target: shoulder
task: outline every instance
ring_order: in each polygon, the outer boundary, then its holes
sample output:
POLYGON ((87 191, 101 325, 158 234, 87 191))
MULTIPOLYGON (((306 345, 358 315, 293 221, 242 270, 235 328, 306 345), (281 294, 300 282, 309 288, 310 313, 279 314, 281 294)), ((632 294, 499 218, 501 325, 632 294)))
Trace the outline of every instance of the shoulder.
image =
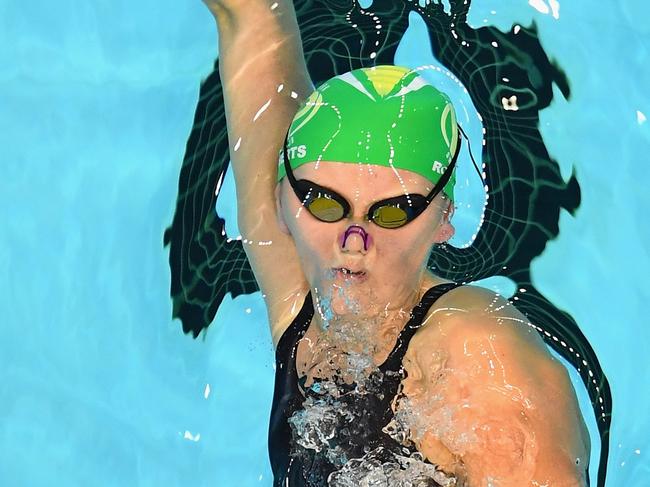
POLYGON ((512 374, 536 377, 541 380, 550 374, 554 376, 567 376, 565 368, 552 357, 533 323, 504 297, 490 290, 478 286, 463 285, 444 294, 437 300, 428 312, 422 326, 414 336, 407 353, 411 358, 428 353, 432 350, 443 351, 455 366, 482 367, 489 362, 489 357, 499 360, 512 374))
POLYGON ((589 439, 567 371, 561 363, 552 357, 533 324, 502 296, 477 286, 461 286, 441 296, 429 312, 423 325, 413 337, 403 362, 407 373, 403 383, 403 390, 413 405, 433 413, 423 428, 418 447, 433 463, 440 454, 439 443, 445 444, 449 455, 460 457, 472 478, 478 480, 497 472, 510 482, 506 485, 531 485, 530 480, 553 479, 545 485, 583 485, 576 480, 582 475, 575 463, 576 457, 588 461, 589 439), (444 412, 451 414, 455 429, 443 429, 436 418, 444 412), (470 448, 459 448, 464 434, 478 439, 470 448))
POLYGON ((546 348, 534 325, 507 299, 501 295, 483 287, 471 285, 463 285, 449 291, 442 295, 429 310, 421 328, 418 333, 429 336, 438 335, 447 339, 464 338, 498 337, 514 342, 522 342, 533 347, 539 347, 546 352, 546 348))

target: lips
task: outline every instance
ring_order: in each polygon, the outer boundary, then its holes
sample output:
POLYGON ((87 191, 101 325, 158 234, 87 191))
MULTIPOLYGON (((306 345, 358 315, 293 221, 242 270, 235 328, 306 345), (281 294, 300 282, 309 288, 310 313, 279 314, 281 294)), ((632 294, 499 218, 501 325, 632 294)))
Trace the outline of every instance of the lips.
POLYGON ((359 282, 363 281, 367 279, 367 274, 365 270, 345 267, 332 268, 334 273, 335 277, 346 280, 351 281, 359 282))

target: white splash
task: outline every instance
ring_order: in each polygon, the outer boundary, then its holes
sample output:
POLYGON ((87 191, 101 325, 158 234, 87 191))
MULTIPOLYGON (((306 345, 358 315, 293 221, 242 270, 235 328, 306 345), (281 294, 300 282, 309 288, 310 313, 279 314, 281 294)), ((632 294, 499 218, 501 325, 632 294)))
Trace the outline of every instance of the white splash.
POLYGON ((503 108, 507 111, 518 111, 517 100, 517 96, 513 94, 510 98, 502 97, 502 102, 503 108))
POLYGON ((200 439, 200 433, 195 434, 197 435, 192 435, 192 433, 187 430, 184 433, 184 434, 183 438, 191 441, 198 442, 200 439))
POLYGON ((640 125, 644 123, 647 119, 646 115, 642 112, 638 110, 636 112, 637 119, 637 123, 640 125))
POLYGON ((545 14, 549 14, 550 10, 548 6, 543 0, 529 0, 529 5, 530 5, 534 8, 541 13, 545 14))
POLYGON ((559 19, 559 13, 560 5, 558 1, 556 0, 549 0, 549 4, 551 9, 552 15, 555 19, 559 19))
POLYGON ((211 391, 211 389, 209 384, 206 384, 206 386, 204 390, 204 397, 206 400, 209 396, 211 391))
POLYGON ((534 8, 541 13, 546 14, 551 13, 554 19, 559 19, 559 13, 560 5, 558 0, 550 0, 548 5, 542 0, 529 0, 529 4, 534 8))
POLYGON ((271 99, 269 99, 258 111, 254 117, 253 120, 254 123, 268 107, 270 105, 271 101, 271 99))
MULTIPOLYGON (((223 173, 222 173, 217 183, 215 190, 215 196, 217 196, 218 195, 224 179, 225 172, 223 173)), ((225 235, 225 232, 222 231, 222 235, 225 235)))

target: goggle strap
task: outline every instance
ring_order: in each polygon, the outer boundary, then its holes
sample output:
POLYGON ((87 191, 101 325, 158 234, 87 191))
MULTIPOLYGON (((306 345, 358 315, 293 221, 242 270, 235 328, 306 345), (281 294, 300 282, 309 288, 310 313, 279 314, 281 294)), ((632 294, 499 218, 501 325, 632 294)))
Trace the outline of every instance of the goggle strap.
POLYGON ((481 179, 483 181, 483 177, 481 172, 475 160, 471 149, 471 145, 468 137, 460 125, 461 124, 457 124, 458 128, 460 132, 467 142, 468 146, 468 150, 470 157, 471 160, 475 168, 477 173, 481 179))
MULTIPOLYGON (((443 175, 434 186, 430 193, 426 197, 427 204, 430 203, 445 186, 449 181, 453 172, 460 150, 460 140, 459 140, 453 157, 451 162, 445 171, 443 175)), ((459 125, 456 126, 460 127, 459 125)))

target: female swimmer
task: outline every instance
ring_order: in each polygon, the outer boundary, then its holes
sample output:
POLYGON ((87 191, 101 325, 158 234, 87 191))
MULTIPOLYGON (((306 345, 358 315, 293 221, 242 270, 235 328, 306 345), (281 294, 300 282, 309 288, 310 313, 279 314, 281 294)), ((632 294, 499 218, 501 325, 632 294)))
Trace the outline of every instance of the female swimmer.
POLYGON ((289 0, 204 0, 218 23, 220 65, 231 157, 237 191, 238 221, 247 254, 265 300, 276 353, 276 380, 269 435, 269 452, 276 486, 343 486, 354 485, 585 486, 590 442, 566 369, 550 355, 534 328, 508 301, 481 287, 452 283, 434 274, 426 265, 432 247, 452 238, 454 167, 462 140, 450 97, 425 81, 416 71, 396 66, 378 66, 344 73, 314 89, 307 72, 293 5, 289 0))

